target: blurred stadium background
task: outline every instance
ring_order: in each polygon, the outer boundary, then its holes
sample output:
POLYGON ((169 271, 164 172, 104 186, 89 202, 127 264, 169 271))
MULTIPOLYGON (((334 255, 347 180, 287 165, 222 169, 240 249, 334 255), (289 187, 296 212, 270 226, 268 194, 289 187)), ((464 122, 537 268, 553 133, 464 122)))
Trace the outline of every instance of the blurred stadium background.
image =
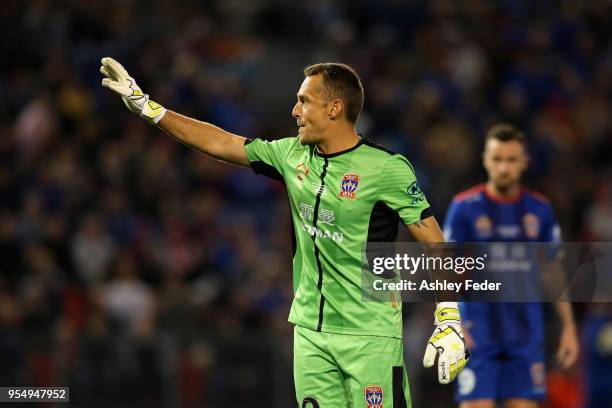
MULTIPOLYGON (((211 122, 241 135, 271 139, 295 135, 296 125, 290 114, 305 64, 340 60, 355 67, 365 81, 366 105, 358 126, 362 134, 409 156, 440 221, 453 194, 485 179, 479 160, 484 131, 501 119, 522 126, 528 134, 532 160, 525 183, 551 197, 567 241, 612 241, 612 1, 517 0, 349 1, 314 0, 299 2, 253 0, 181 1, 124 0, 92 1, 3 0, 0 6, 0 255, 0 385, 70 385, 74 407, 294 407, 291 375, 292 328, 286 321, 292 297, 288 213, 283 187, 250 171, 218 163, 184 147, 129 113, 100 83, 99 61, 102 56, 115 56, 156 100, 173 110, 211 122)), ((583 304, 575 306, 585 344, 580 365, 570 372, 561 372, 551 363, 549 408, 586 407, 593 387, 610 387, 612 374, 606 370, 593 380, 592 373, 612 358, 611 306, 583 304)), ((422 352, 431 330, 433 305, 406 305, 406 357, 415 407, 451 407, 452 387, 439 387, 432 374, 421 369, 422 352)), ((554 352, 557 331, 552 319, 549 351, 554 352)), ((598 406, 612 407, 612 397, 598 406)))

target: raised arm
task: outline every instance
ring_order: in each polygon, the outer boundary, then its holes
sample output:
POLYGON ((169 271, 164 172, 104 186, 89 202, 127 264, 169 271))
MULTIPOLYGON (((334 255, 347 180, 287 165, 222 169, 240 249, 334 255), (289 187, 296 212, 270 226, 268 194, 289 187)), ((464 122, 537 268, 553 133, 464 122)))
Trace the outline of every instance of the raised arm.
POLYGON ((209 123, 190 118, 168 110, 157 125, 177 140, 216 159, 236 165, 248 167, 249 163, 244 146, 246 138, 241 136, 230 133, 209 123))
POLYGON ((177 140, 216 159, 242 166, 250 166, 244 146, 245 138, 228 132, 211 124, 193 119, 168 110, 150 99, 148 95, 143 92, 121 64, 110 57, 102 58, 100 71, 105 77, 102 81, 102 85, 119 95, 129 110, 151 123, 161 128, 177 140))

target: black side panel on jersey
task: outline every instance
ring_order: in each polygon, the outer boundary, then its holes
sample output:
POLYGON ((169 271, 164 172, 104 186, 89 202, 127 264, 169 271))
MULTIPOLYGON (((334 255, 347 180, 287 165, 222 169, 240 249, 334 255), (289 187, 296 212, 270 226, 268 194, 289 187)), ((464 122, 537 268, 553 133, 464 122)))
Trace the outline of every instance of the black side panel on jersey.
POLYGON ((367 242, 395 242, 398 235, 398 227, 400 218, 398 213, 382 201, 377 201, 373 207, 370 217, 368 232, 367 242))
MULTIPOLYGON (((374 245, 370 245, 370 243, 383 242, 396 242, 398 234, 398 229, 400 218, 398 213, 382 201, 377 201, 373 207, 370 217, 366 247, 366 255, 369 265, 373 265, 373 259, 379 257, 394 257, 392 249, 387 246, 381 247, 374 245)), ((380 276, 386 279, 394 278, 395 274, 393 271, 386 271, 380 276)))
POLYGON ((251 167, 256 174, 260 174, 276 180, 284 183, 283 177, 277 169, 272 166, 265 163, 261 161, 254 161, 250 163, 251 167))
POLYGON ((398 408, 407 408, 407 402, 404 394, 403 383, 403 366, 393 366, 392 369, 392 381, 393 407, 398 408))

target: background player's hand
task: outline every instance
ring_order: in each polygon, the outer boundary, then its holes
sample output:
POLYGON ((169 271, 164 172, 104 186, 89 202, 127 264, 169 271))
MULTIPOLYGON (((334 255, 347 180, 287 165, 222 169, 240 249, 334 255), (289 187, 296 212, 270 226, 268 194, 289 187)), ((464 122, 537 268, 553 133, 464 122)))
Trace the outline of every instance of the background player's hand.
POLYGON ((462 321, 461 327, 465 342, 468 349, 468 350, 472 350, 476 347, 476 343, 470 332, 470 330, 473 326, 473 322, 471 321, 462 321))
POLYGON ((576 363, 579 353, 579 343, 575 325, 572 323, 564 326, 562 330, 557 355, 557 360, 562 367, 566 369, 569 368, 576 363))
POLYGON ((100 71, 105 77, 102 81, 102 85, 122 97, 123 102, 127 106, 129 110, 153 124, 157 124, 165 114, 166 108, 149 99, 149 95, 144 94, 136 82, 119 62, 109 57, 101 58, 101 64, 100 71))
POLYGON ((447 384, 454 380, 458 373, 462 370, 469 359, 469 351, 466 345, 462 331, 458 306, 456 302, 442 302, 438 304, 435 313, 435 329, 427 345, 423 361, 424 366, 428 368, 433 366, 438 356, 438 379, 440 383, 447 384))

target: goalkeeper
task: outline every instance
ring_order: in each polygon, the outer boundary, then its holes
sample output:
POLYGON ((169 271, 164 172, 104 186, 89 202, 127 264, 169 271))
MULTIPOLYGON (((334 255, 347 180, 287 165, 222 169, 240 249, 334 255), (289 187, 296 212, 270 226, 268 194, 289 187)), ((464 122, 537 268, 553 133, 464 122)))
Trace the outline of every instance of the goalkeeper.
MULTIPOLYGON (((412 406, 403 359, 401 304, 389 303, 361 302, 361 251, 366 242, 390 242, 396 240, 400 219, 419 242, 442 242, 443 235, 416 180, 413 168, 405 157, 379 146, 356 134, 355 124, 363 106, 363 87, 355 70, 343 64, 331 63, 311 65, 304 70, 305 78, 297 94, 297 101, 292 112, 298 127, 298 136, 270 142, 234 135, 210 124, 177 114, 152 101, 119 63, 111 58, 103 58, 101 72, 105 77, 101 84, 119 95, 129 110, 162 129, 180 142, 222 161, 251 168, 256 172, 283 182, 287 189, 295 234, 293 265, 295 295, 288 320, 294 324, 294 377, 299 407, 339 407, 398 408, 412 406)), ((450 383, 465 365, 467 354, 456 303, 446 302, 436 305, 434 332, 426 348, 423 364, 429 368, 437 362, 439 382, 450 383)))

